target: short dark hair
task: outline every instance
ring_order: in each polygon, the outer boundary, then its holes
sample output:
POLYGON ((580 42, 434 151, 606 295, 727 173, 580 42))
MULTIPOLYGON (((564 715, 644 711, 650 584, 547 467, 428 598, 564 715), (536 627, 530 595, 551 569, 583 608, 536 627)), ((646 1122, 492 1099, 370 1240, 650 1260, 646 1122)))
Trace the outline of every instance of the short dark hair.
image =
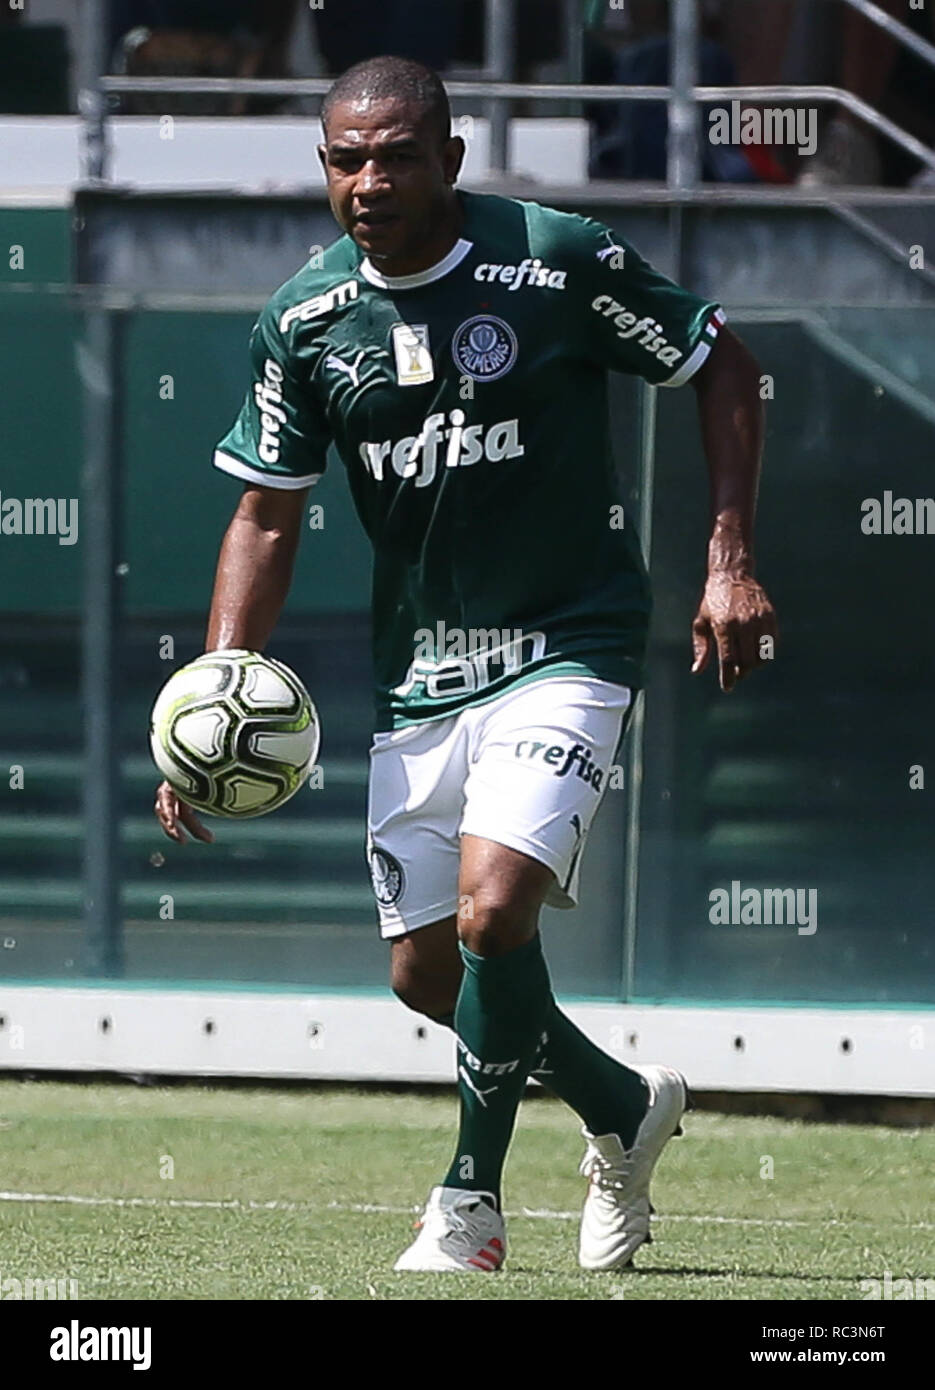
POLYGON ((337 104, 344 101, 402 99, 417 105, 435 129, 440 142, 449 139, 451 131, 451 112, 447 93, 437 73, 421 63, 407 58, 385 55, 364 60, 352 66, 337 78, 323 99, 320 112, 323 128, 327 127, 330 113, 337 104))

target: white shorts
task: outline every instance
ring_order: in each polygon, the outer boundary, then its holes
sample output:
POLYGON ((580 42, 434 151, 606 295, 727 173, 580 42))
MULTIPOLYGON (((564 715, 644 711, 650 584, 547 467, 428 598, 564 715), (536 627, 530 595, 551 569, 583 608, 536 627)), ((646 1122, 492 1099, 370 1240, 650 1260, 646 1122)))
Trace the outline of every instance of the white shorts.
POLYGON ((375 735, 370 752, 367 854, 383 939, 399 936, 457 912, 460 834, 487 838, 526 854, 548 866, 555 875, 544 902, 565 909, 576 906, 581 857, 588 830, 605 792, 632 700, 629 688, 595 678, 563 676, 539 680, 449 717, 375 735))

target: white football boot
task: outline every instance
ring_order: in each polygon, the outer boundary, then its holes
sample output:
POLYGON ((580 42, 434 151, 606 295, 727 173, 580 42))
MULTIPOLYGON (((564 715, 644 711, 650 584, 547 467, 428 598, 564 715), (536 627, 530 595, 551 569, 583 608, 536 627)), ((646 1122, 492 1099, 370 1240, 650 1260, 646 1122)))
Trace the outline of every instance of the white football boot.
POLYGON ((394 1264, 394 1271, 463 1272, 492 1272, 500 1267, 506 1255, 506 1238, 503 1217, 494 1207, 492 1194, 439 1186, 432 1190, 421 1221, 418 1237, 394 1264))
POLYGON ((624 1150, 618 1134, 595 1136, 583 1129, 588 1146, 579 1171, 590 1180, 580 1228, 579 1263, 588 1270, 613 1270, 625 1267, 641 1244, 650 1243, 650 1177, 665 1145, 674 1134, 682 1134, 680 1121, 691 1100, 682 1074, 666 1066, 631 1066, 643 1076, 650 1090, 649 1107, 630 1150, 624 1150))

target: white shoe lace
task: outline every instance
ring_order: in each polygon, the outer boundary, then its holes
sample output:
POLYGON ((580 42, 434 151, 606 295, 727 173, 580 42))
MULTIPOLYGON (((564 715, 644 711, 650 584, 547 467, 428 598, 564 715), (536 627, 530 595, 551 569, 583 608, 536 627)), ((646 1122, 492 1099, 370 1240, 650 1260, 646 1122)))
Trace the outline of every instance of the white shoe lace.
POLYGON ((580 1173, 591 1180, 602 1192, 610 1192, 626 1188, 633 1179, 633 1150, 626 1153, 620 1162, 612 1163, 599 1153, 593 1152, 586 1154, 580 1165, 580 1173))
POLYGON ((456 1206, 448 1206, 440 1208, 435 1208, 428 1212, 420 1223, 421 1231, 428 1238, 442 1240, 458 1248, 473 1248, 481 1244, 476 1223, 467 1216, 462 1215, 456 1206))

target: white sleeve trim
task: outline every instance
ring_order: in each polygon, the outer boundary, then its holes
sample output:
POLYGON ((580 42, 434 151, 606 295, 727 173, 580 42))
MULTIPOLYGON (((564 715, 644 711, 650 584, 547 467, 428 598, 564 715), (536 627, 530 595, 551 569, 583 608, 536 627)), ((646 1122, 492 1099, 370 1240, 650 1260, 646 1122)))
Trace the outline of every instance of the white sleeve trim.
POLYGON ((679 387, 687 383, 704 363, 718 335, 719 328, 726 323, 726 315, 719 307, 706 322, 701 339, 691 354, 674 375, 658 385, 665 387, 679 387))
POLYGON ((283 490, 298 490, 315 484, 323 476, 321 472, 300 477, 267 473, 246 464, 240 460, 220 450, 215 450, 213 458, 214 466, 225 472, 245 481, 283 490))

